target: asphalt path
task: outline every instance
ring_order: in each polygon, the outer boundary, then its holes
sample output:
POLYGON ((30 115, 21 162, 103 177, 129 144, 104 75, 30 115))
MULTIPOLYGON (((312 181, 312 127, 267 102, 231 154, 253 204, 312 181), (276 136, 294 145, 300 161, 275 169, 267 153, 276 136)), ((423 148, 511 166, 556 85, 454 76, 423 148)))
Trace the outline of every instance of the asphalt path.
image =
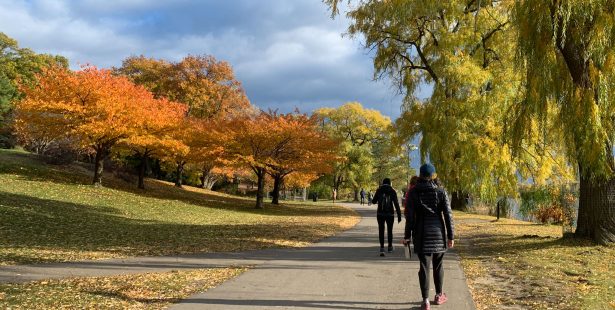
MULTIPOLYGON (((403 248, 399 242, 403 236, 403 222, 395 225, 394 232, 395 252, 384 257, 379 256, 378 234, 374 207, 347 204, 362 216, 361 221, 353 228, 304 248, 292 249, 272 249, 233 253, 215 253, 154 257, 142 257, 46 264, 0 266, 0 283, 17 283, 39 280, 75 277, 106 276, 203 268, 219 268, 231 266, 253 266, 250 270, 239 276, 201 294, 197 294, 171 307, 171 309, 414 309, 420 309, 421 298, 417 275, 420 264, 414 254, 411 260, 405 260, 403 248)), ((475 309, 457 256, 452 250, 445 255, 444 263, 445 273, 444 290, 449 299, 446 304, 438 306, 432 305, 432 309, 475 309)), ((432 281, 430 297, 435 295, 432 281)))
MULTIPOLYGON (((394 252, 384 257, 379 256, 377 225, 374 207, 350 205, 361 214, 362 220, 352 229, 303 249, 274 251, 274 257, 260 257, 264 261, 238 277, 204 293, 197 294, 171 307, 171 309, 381 309, 420 309, 421 298, 418 279, 419 262, 414 254, 411 260, 405 259, 403 248, 399 243, 403 235, 403 221, 394 227, 394 240, 396 247, 394 252)), ((444 262, 445 274, 444 291, 449 298, 448 302, 439 306, 432 305, 432 309, 475 309, 458 257, 454 252, 446 253, 444 262)), ((435 294, 432 281, 430 296, 432 300, 435 294)))

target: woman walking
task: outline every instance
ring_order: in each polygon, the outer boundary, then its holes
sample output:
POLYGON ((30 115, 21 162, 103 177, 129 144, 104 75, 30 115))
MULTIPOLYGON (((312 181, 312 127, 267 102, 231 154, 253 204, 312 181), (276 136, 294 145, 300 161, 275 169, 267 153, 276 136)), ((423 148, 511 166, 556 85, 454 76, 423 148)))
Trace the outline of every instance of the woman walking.
POLYGON ((446 249, 454 247, 454 226, 450 204, 446 191, 435 183, 435 167, 430 164, 425 164, 420 167, 420 175, 417 185, 409 192, 410 208, 406 208, 408 212, 403 243, 407 244, 412 238, 414 246, 414 250, 420 261, 419 280, 423 299, 421 309, 430 310, 429 292, 430 284, 429 276, 431 263, 433 263, 435 293, 434 304, 439 305, 447 301, 447 297, 442 290, 444 278, 443 259, 446 249))
POLYGON ((386 224, 388 239, 388 253, 393 253, 393 246, 392 242, 393 238, 393 228, 395 213, 397 211, 398 223, 401 222, 401 211, 396 191, 392 187, 390 178, 385 178, 382 183, 382 184, 376 191, 372 200, 372 203, 377 204, 377 218, 379 230, 380 256, 385 256, 384 247, 384 236, 385 224, 386 224))

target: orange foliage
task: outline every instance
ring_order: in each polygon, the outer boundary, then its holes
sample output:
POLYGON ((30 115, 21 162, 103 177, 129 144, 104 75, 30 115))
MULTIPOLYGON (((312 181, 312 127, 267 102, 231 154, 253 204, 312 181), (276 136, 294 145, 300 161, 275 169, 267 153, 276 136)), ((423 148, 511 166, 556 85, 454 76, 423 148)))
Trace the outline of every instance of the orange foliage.
POLYGON ((143 85, 149 89, 158 97, 166 97, 172 100, 184 103, 189 106, 189 115, 201 119, 222 118, 243 115, 252 108, 241 86, 240 82, 236 80, 232 68, 229 63, 217 60, 212 56, 197 56, 189 55, 179 62, 174 63, 142 56, 133 56, 124 60, 122 67, 115 69, 115 73, 125 75, 138 84, 143 85))
POLYGON ((243 164, 249 166, 258 177, 259 192, 257 196, 257 207, 261 207, 265 173, 270 174, 274 179, 274 194, 279 188, 280 184, 286 176, 292 173, 299 173, 303 176, 297 178, 298 181, 302 179, 303 183, 309 183, 308 179, 331 170, 333 162, 336 158, 336 149, 337 143, 328 138, 319 128, 317 119, 304 114, 292 113, 287 114, 263 113, 255 117, 232 120, 229 124, 228 129, 231 136, 225 153, 230 160, 237 164, 243 164))
POLYGON ((112 76, 110 71, 93 67, 85 67, 81 70, 74 72, 61 68, 51 68, 43 71, 37 76, 38 84, 31 87, 22 86, 21 90, 26 96, 17 104, 16 119, 18 133, 24 136, 43 131, 50 135, 68 136, 78 143, 80 147, 96 153, 96 162, 94 184, 100 185, 102 180, 102 161, 111 153, 111 148, 119 142, 137 135, 142 128, 146 127, 148 111, 153 105, 154 99, 151 93, 141 86, 137 86, 125 77, 112 76))

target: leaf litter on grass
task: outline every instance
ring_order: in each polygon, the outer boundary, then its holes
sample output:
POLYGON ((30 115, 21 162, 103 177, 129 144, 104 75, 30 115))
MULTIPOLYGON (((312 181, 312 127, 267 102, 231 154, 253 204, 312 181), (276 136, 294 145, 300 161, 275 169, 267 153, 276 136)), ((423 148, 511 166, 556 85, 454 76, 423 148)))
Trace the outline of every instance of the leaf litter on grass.
POLYGON ((232 196, 190 187, 179 189, 166 182, 147 180, 147 191, 138 190, 135 185, 109 177, 102 189, 86 185, 90 178, 74 167, 51 168, 30 154, 0 150, 0 220, 3 224, 0 230, 0 265, 110 258, 133 256, 252 250, 273 247, 292 247, 303 246, 354 226, 360 220, 355 212, 343 207, 324 204, 311 204, 289 203, 281 205, 266 205, 265 210, 254 210, 252 199, 232 196), (229 242, 218 242, 222 237, 229 242), (17 169, 24 165, 29 169, 17 169))
POLYGON ((608 307, 608 302, 615 299, 615 292, 612 288, 615 284, 615 270, 613 260, 604 257, 615 257, 615 249, 594 244, 587 240, 561 239, 561 226, 536 224, 508 219, 495 221, 493 217, 455 212, 456 226, 459 238, 456 244, 462 259, 462 264, 478 309, 508 308, 535 309, 604 309, 608 307))
POLYGON ((17 310, 22 309, 162 309, 193 294, 206 291, 246 271, 248 267, 230 267, 228 268, 218 268, 174 271, 170 272, 137 274, 106 277, 85 277, 56 280, 48 280, 19 284, 0 284, 0 308, 17 310))

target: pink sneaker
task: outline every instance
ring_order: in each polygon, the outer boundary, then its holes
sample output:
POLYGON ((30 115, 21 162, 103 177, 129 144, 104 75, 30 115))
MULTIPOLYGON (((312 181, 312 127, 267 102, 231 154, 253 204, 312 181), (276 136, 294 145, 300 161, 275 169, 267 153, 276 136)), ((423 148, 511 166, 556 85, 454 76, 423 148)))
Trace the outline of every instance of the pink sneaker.
POLYGON ((442 293, 438 294, 436 294, 434 299, 434 303, 435 305, 439 305, 443 304, 447 301, 447 297, 446 294, 442 293))
POLYGON ((431 310, 430 305, 430 303, 428 302, 423 302, 421 306, 421 310, 431 310))

